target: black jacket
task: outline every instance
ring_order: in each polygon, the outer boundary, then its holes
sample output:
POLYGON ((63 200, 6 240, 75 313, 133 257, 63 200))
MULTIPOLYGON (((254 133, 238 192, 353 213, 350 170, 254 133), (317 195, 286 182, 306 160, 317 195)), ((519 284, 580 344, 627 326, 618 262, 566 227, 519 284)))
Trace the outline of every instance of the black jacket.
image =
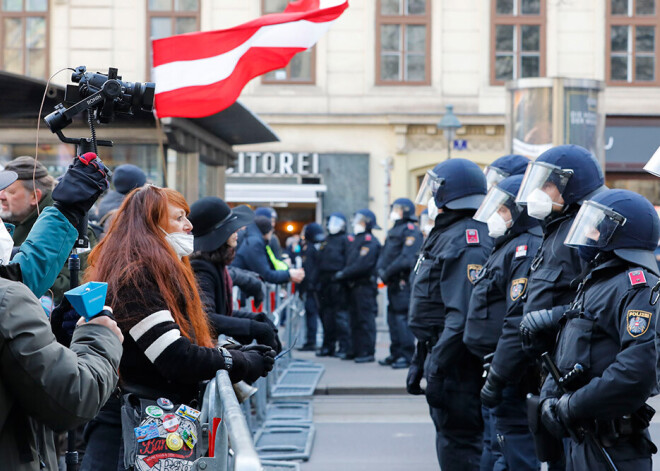
POLYGON ((326 240, 321 243, 318 253, 318 266, 320 279, 327 279, 345 267, 349 244, 350 244, 348 236, 343 231, 336 234, 331 234, 327 236, 326 240))
POLYGON ((244 269, 256 272, 268 283, 281 284, 289 282, 290 278, 289 272, 284 270, 279 271, 274 269, 268 258, 266 251, 266 243, 260 231, 255 224, 250 224, 245 231, 245 235, 239 247, 234 261, 231 265, 244 269))
POLYGON ((377 269, 378 274, 382 281, 388 285, 397 284, 402 280, 407 281, 423 242, 423 237, 420 230, 413 222, 406 220, 398 220, 389 231, 378 262, 377 269))
POLYGON ((527 288, 529 267, 542 241, 542 230, 538 225, 520 233, 508 234, 496 239, 493 251, 481 271, 472 291, 463 341, 472 353, 481 358, 495 351, 500 336, 505 315, 510 312, 521 313, 523 308, 523 298, 527 288))
POLYGON ((376 267, 381 248, 380 242, 369 232, 365 232, 355 236, 349 236, 350 243, 347 253, 347 260, 346 267, 341 271, 343 280, 355 284, 376 284, 376 267))
MULTIPOLYGON (((571 413, 576 419, 595 419, 608 420, 631 414, 640 408, 650 396, 656 385, 656 324, 659 305, 650 305, 651 289, 659 279, 647 270, 614 257, 592 270, 584 279, 582 291, 577 294, 574 307, 563 316, 561 323, 562 327, 554 357, 559 370, 563 376, 579 362, 584 368, 585 374, 581 381, 568 387, 575 391, 569 401, 571 413)), ((553 379, 549 376, 543 386, 542 397, 561 396, 553 379)))

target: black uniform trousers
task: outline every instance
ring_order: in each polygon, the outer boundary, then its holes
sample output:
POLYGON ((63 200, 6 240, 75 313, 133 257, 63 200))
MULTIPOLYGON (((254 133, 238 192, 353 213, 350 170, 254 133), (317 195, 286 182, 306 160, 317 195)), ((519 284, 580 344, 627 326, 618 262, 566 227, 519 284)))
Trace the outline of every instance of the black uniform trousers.
POLYGON ((390 349, 390 355, 395 359, 400 358, 404 358, 410 362, 414 353, 415 347, 415 338, 408 325, 408 308, 411 294, 409 284, 405 281, 394 283, 389 283, 387 287, 388 299, 387 321, 391 340, 390 349))
POLYGON ((345 304, 345 289, 340 283, 330 281, 332 277, 325 277, 321 274, 321 287, 319 294, 320 310, 319 308, 320 318, 323 328, 323 341, 322 348, 328 350, 331 354, 335 352, 337 337, 337 322, 338 312, 345 304))
POLYGON ((377 287, 375 283, 371 282, 363 282, 355 284, 349 288, 349 308, 353 347, 353 351, 356 357, 370 356, 375 354, 376 327, 375 320, 377 313, 377 287))
POLYGON ((444 380, 442 398, 444 407, 440 408, 430 407, 430 414, 436 429, 436 449, 441 471, 475 471, 479 469, 481 460, 483 424, 481 409, 480 391, 482 384, 481 376, 483 371, 483 367, 477 358, 470 354, 466 354, 463 361, 454 362, 444 374, 444 380))

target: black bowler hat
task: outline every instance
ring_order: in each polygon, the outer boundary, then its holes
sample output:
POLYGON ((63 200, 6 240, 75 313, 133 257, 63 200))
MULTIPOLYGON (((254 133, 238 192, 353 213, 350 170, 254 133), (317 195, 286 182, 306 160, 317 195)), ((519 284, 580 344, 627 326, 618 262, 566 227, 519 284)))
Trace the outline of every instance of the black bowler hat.
POLYGON ((193 225, 194 245, 194 251, 210 252, 214 251, 223 245, 234 232, 254 221, 254 214, 251 209, 246 206, 241 206, 231 209, 220 197, 210 196, 200 199, 191 205, 191 210, 188 218, 193 225))

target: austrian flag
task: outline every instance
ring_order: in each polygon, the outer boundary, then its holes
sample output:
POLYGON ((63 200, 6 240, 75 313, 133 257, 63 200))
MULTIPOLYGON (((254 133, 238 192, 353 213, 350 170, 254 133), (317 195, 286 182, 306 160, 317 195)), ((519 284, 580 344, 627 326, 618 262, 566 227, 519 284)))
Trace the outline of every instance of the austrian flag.
POLYGON ((153 41, 153 75, 156 85, 155 106, 157 117, 183 117, 194 118, 212 115, 228 107, 236 101, 245 85, 253 78, 271 71, 285 67, 295 54, 313 46, 323 35, 348 6, 348 0, 298 0, 289 3, 283 13, 265 15, 257 19, 230 29, 179 35, 153 41))

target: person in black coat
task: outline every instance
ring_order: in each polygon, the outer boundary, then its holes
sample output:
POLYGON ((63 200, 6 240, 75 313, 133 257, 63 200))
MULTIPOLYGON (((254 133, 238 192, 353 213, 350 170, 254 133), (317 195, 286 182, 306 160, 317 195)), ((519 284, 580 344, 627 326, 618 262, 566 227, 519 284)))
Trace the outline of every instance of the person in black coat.
POLYGON ((231 210, 223 200, 217 197, 210 196, 200 199, 192 205, 189 219, 193 225, 194 245, 195 251, 191 257, 191 263, 200 291, 200 296, 216 334, 224 334, 234 338, 242 344, 248 344, 255 340, 260 344, 267 345, 279 353, 281 346, 275 326, 264 313, 255 313, 233 309, 232 288, 233 284, 227 268, 234 256, 237 243, 237 230, 252 222, 254 215, 248 207, 242 206, 231 210))
POLYGON ((317 223, 310 223, 305 226, 303 231, 302 258, 302 265, 305 272, 305 278, 299 286, 300 292, 304 295, 305 303, 306 339, 305 344, 298 350, 305 351, 316 351, 316 341, 319 313, 318 288, 319 262, 319 250, 321 242, 325 239, 322 227, 317 223))

